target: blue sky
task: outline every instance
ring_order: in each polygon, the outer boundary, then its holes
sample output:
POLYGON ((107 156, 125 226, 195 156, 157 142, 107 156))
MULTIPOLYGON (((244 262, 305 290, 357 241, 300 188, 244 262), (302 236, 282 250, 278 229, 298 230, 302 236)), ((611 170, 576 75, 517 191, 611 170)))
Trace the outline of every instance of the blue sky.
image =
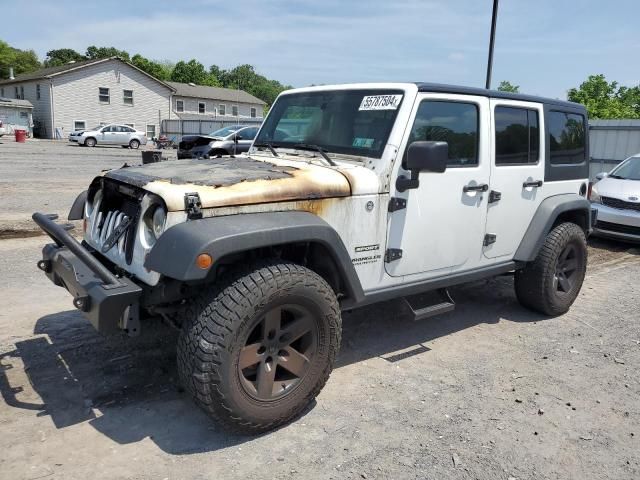
MULTIPOLYGON (((248 62, 266 76, 294 86, 365 81, 427 81, 483 87, 484 82, 492 0, 371 0, 367 1, 329 0, 182 0, 178 2, 150 1, 27 1, 6 1, 2 9, 2 26, 0 38, 19 48, 33 49, 43 58, 48 49, 68 47, 83 51, 88 45, 113 46, 151 58, 174 60, 196 58, 207 66, 215 64, 225 68, 248 62)), ((522 92, 564 98, 568 89, 581 83, 589 74, 604 73, 607 78, 628 85, 640 84, 640 0, 501 0, 494 63, 494 87, 503 78, 519 85, 522 92)))

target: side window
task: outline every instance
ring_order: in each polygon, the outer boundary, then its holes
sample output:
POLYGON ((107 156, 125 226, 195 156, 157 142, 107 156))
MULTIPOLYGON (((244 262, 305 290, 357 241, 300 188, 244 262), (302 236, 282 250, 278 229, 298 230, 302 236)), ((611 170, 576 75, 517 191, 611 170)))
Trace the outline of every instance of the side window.
POLYGON ((539 156, 539 137, 538 112, 535 110, 511 107, 495 107, 495 142, 496 148, 495 165, 504 165, 534 164, 538 162, 539 156))
POLYGON ((476 166, 478 162, 478 141, 479 117, 477 105, 472 103, 456 102, 433 100, 423 100, 420 105, 410 134, 408 145, 416 141, 444 141, 448 143, 449 158, 448 167, 461 167, 476 166))
POLYGON ((244 129, 241 133, 243 140, 253 140, 258 132, 258 128, 254 127, 244 129))
POLYGON ((585 120, 583 115, 558 111, 550 111, 548 117, 549 142, 550 146, 550 163, 554 165, 579 164, 584 163, 586 159, 585 138, 585 120))

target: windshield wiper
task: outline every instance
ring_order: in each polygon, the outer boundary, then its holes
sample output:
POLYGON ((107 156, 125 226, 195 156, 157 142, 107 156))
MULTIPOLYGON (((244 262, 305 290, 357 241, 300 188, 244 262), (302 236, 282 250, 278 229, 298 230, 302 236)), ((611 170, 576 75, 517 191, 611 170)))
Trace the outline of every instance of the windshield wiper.
POLYGON ((624 179, 624 178, 618 175, 614 174, 612 174, 608 175, 609 178, 620 179, 624 179))
POLYGON ((254 143, 254 146, 257 147, 264 147, 268 148, 273 155, 273 156, 278 157, 280 157, 279 156, 274 147, 272 144, 267 142, 262 142, 264 143, 254 143))
POLYGON ((327 154, 325 150, 321 147, 317 145, 311 144, 304 144, 300 143, 302 144, 297 144, 293 145, 293 148, 305 150, 309 150, 318 152, 331 166, 338 166, 327 154))

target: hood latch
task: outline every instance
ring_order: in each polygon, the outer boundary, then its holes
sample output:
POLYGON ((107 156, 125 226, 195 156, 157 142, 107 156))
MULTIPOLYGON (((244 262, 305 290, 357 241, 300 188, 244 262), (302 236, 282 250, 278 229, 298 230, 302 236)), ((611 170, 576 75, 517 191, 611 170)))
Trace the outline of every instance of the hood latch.
POLYGON ((186 193, 184 197, 185 211, 186 209, 188 219, 200 219, 203 217, 202 210, 202 205, 201 200, 197 191, 192 193, 186 193))

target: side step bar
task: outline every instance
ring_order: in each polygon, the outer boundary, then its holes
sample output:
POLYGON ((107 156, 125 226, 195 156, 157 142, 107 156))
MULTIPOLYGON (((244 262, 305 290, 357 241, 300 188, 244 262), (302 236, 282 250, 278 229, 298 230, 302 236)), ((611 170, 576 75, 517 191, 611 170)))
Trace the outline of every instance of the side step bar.
POLYGON ((409 296, 403 298, 413 316, 414 321, 422 320, 430 317, 455 310, 455 303, 446 288, 441 289, 409 296))

